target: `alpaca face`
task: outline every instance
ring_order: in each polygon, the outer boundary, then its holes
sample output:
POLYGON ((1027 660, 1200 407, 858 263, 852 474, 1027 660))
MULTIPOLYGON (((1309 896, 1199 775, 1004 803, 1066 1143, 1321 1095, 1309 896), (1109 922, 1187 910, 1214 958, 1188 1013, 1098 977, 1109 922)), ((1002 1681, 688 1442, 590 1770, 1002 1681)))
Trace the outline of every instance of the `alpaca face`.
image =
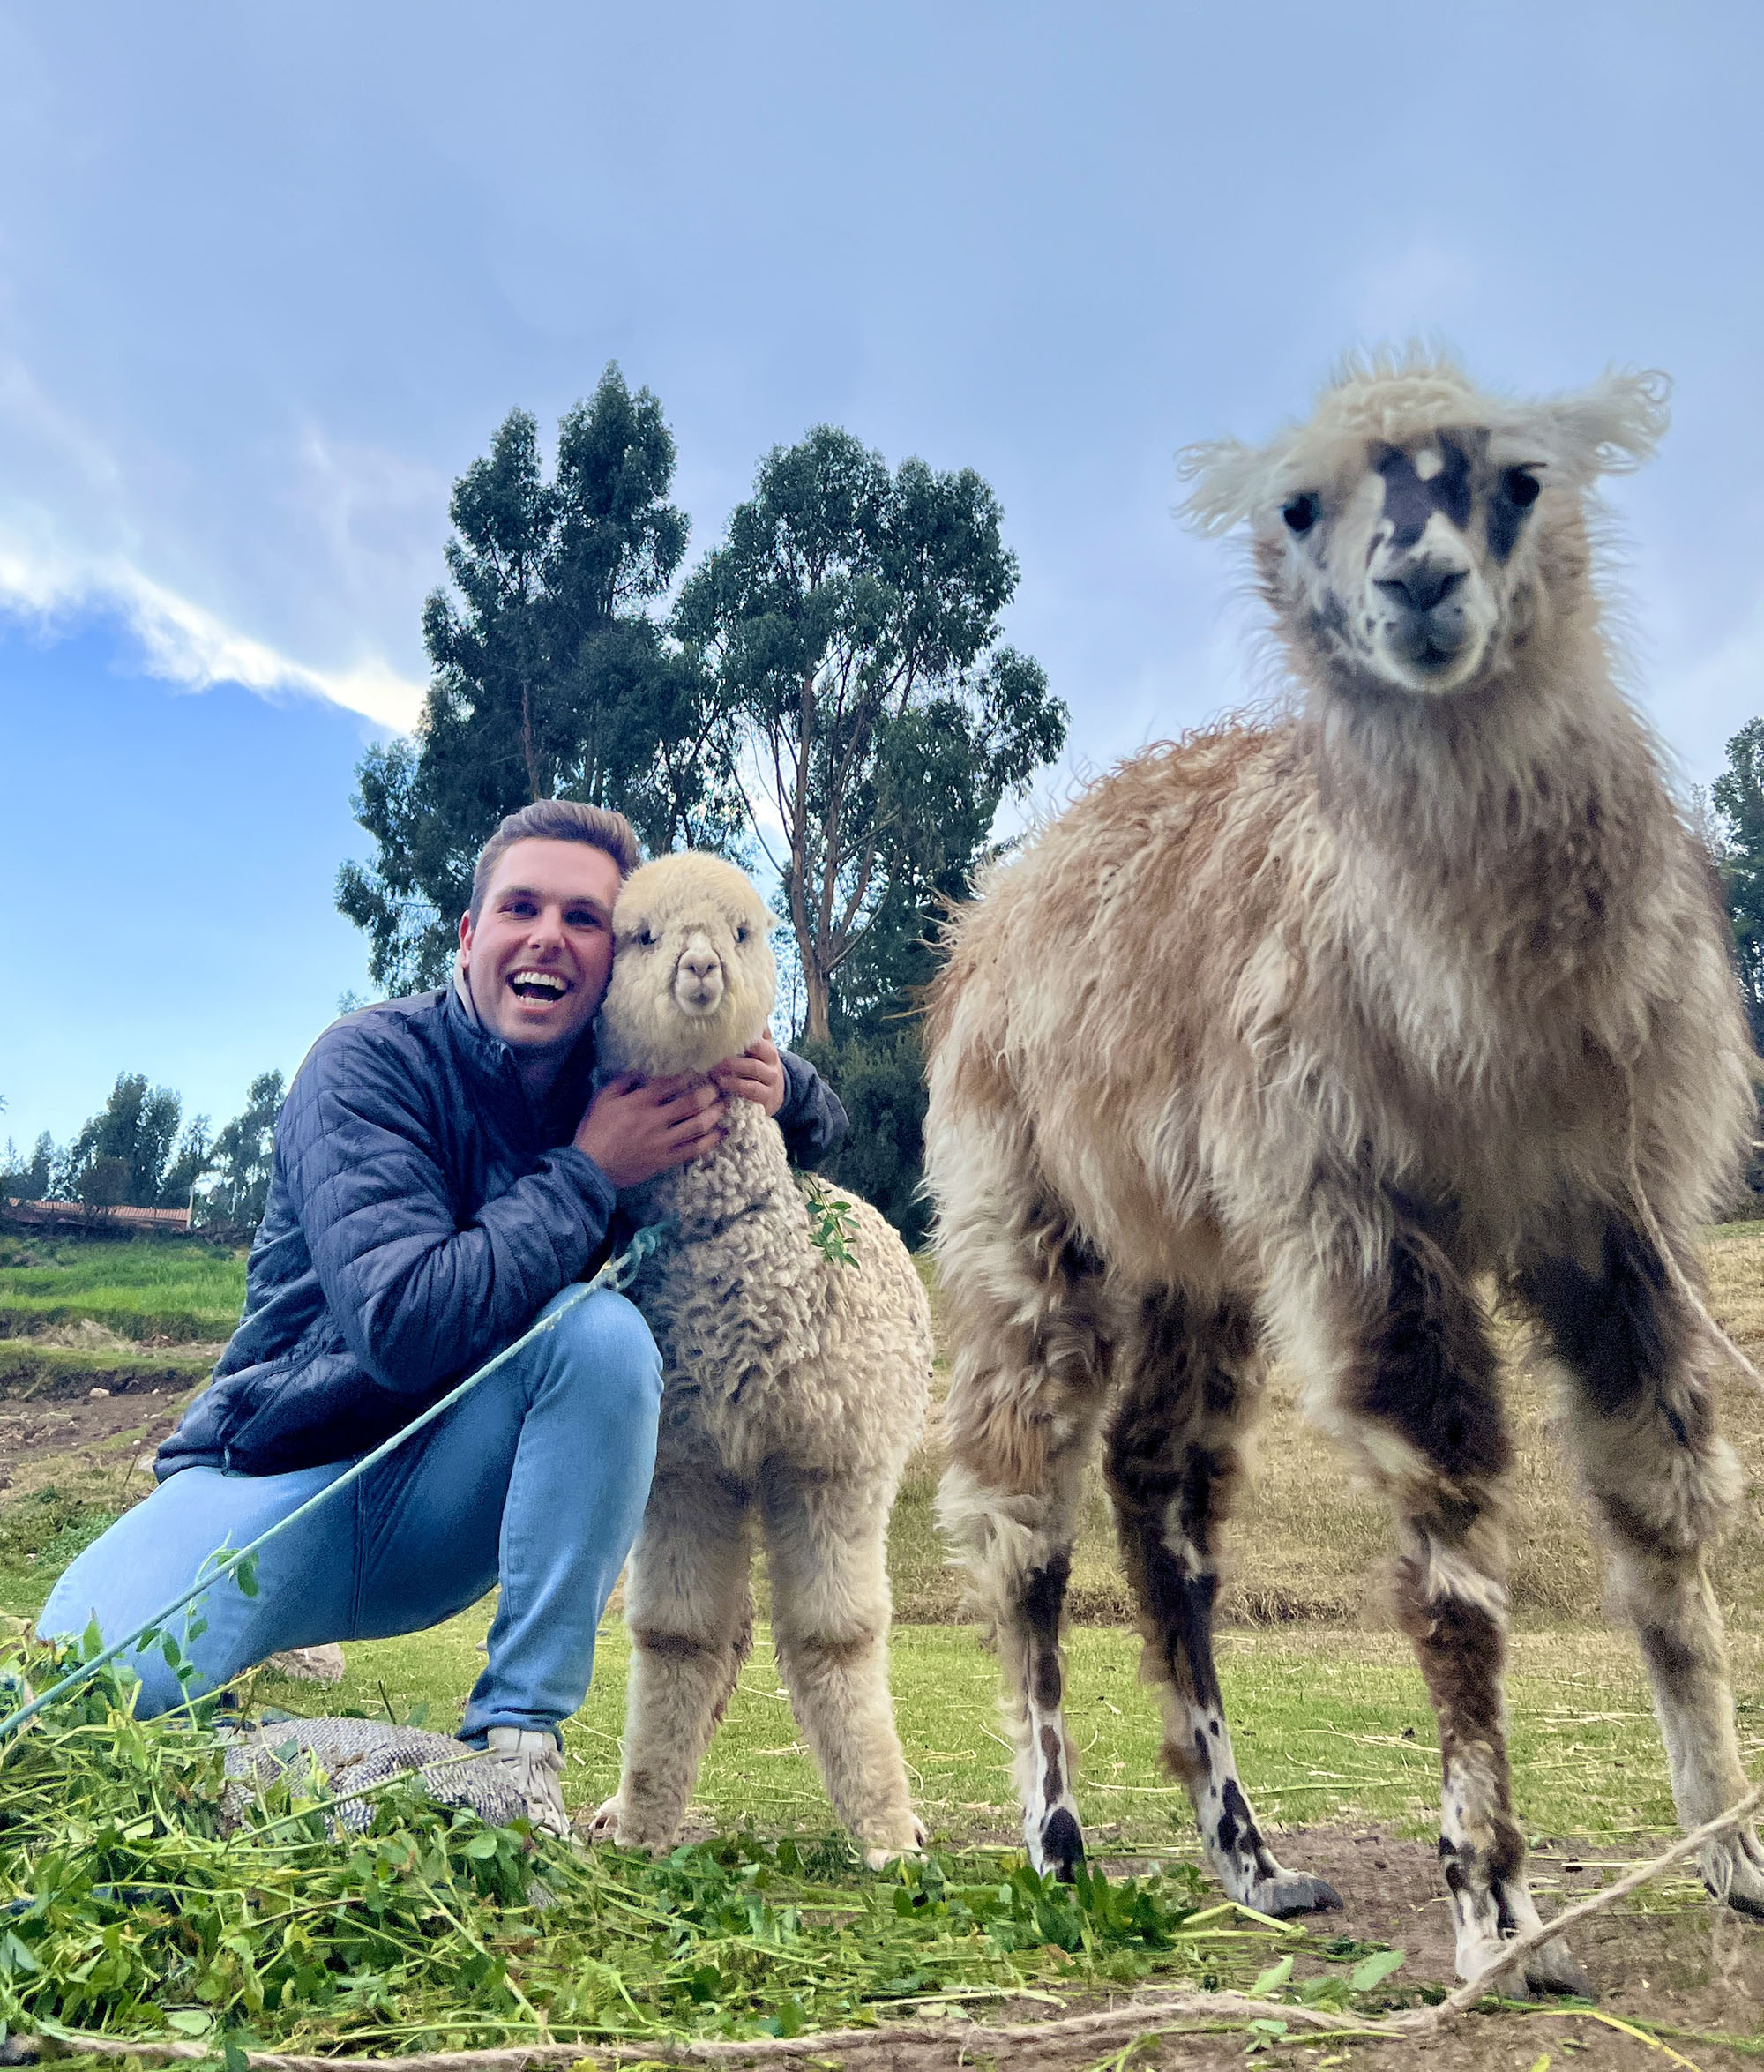
POLYGON ((1262 587, 1301 676, 1344 694, 1381 690, 1431 699, 1476 689, 1515 663, 1536 631, 1579 613, 1590 601, 1584 497, 1599 475, 1635 466, 1650 453, 1666 421, 1663 376, 1615 373, 1581 393, 1524 403, 1479 393, 1453 363, 1415 356, 1349 363, 1304 425, 1291 427, 1261 450, 1225 440, 1186 450, 1181 469, 1197 483, 1185 513, 1198 530, 1216 534, 1248 520, 1262 587))
POLYGON ((768 939, 773 918, 742 871, 712 856, 688 853, 662 857, 632 873, 622 888, 614 914, 615 954, 600 1025, 601 1062, 616 1069, 639 1071, 651 1077, 700 1071, 746 1050, 764 1032, 775 995, 775 968, 768 939))
POLYGON ((1531 547, 1548 463, 1539 454, 1476 428, 1452 427, 1428 433, 1405 445, 1371 442, 1358 470, 1297 491, 1282 503, 1282 539, 1262 545, 1263 569, 1290 635, 1312 646, 1329 673, 1423 695, 1447 694, 1476 684, 1535 613, 1536 555, 1531 547))

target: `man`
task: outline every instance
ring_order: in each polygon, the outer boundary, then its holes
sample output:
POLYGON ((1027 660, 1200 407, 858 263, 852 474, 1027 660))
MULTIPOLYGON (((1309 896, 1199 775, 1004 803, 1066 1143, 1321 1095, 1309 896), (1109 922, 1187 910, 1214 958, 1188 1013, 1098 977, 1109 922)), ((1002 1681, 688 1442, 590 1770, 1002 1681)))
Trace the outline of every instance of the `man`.
MULTIPOLYGON (((158 1454, 159 1487, 75 1560, 37 1622, 43 1634, 78 1634, 93 1618, 108 1641, 130 1633, 194 1582, 209 1555, 254 1539, 522 1332, 608 1254, 617 1193, 714 1147, 731 1099, 751 1099, 778 1119, 795 1157, 813 1163, 843 1135, 845 1114, 810 1066, 764 1040, 700 1081, 616 1079, 594 1093, 593 1022, 612 969, 612 906, 638 849, 623 815, 550 800, 506 818, 477 859, 452 986, 348 1015, 324 1033, 296 1074, 277 1126, 273 1185, 250 1258, 244 1314, 212 1379, 158 1454)), ((337 1500, 264 1550, 255 1597, 226 1579, 173 1628, 199 1694, 280 1649, 421 1630, 464 1609, 499 1582, 500 1601, 460 1736, 512 1768, 536 1823, 564 1832, 559 1726, 586 1695, 597 1623, 640 1520, 651 1476, 661 1389, 659 1356, 639 1314, 621 1295, 600 1290, 337 1500)), ((145 1716, 183 1702, 179 1678, 158 1649, 135 1657, 145 1716)))

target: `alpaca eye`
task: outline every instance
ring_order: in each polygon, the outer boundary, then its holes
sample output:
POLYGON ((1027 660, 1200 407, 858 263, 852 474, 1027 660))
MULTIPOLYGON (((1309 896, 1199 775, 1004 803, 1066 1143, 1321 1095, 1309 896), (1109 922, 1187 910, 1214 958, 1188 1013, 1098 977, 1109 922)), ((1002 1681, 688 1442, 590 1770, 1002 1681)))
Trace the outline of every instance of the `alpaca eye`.
POLYGON ((647 928, 644 928, 637 932, 635 939, 642 946, 654 946, 655 938, 652 931, 647 928))
POLYGON ((749 939, 750 930, 744 924, 736 928, 735 939, 737 945, 744 944, 749 939))
POLYGON ((1541 492, 1541 484, 1536 476, 1521 468, 1507 470, 1502 480, 1502 490, 1506 500, 1515 507, 1522 510, 1534 505, 1541 492))
POLYGON ((1296 535, 1304 535, 1312 527, 1320 514, 1320 502, 1315 495, 1306 492, 1293 497, 1283 506, 1282 515, 1288 528, 1296 535))

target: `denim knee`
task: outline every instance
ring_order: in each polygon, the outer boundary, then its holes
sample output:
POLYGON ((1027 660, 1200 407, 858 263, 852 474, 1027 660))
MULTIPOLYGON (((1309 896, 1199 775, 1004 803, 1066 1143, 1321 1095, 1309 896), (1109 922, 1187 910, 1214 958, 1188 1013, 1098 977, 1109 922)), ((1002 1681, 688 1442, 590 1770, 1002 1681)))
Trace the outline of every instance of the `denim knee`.
POLYGON ((657 1422, 662 1389, 661 1357, 653 1336, 640 1313, 624 1296, 603 1289, 587 1297, 559 1320, 556 1360, 579 1380, 609 1421, 621 1427, 654 1427, 657 1422))

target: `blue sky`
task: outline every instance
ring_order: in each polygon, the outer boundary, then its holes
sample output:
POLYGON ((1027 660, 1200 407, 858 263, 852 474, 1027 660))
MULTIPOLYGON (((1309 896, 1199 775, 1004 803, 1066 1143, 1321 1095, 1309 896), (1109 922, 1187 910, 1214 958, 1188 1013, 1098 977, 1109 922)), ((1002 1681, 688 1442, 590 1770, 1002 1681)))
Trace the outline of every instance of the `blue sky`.
POLYGON ((515 403, 552 425, 612 359, 660 396, 676 435, 695 555, 712 543, 766 447, 831 420, 885 453, 979 468, 999 493, 1023 573, 1009 633, 1043 662, 1074 713, 1070 755, 1050 789, 1233 702, 1244 668, 1235 563, 1173 525, 1175 448, 1223 430, 1259 437, 1295 412, 1345 347, 1422 333, 1448 340, 1483 380, 1524 390, 1573 386, 1613 361, 1666 367, 1677 380, 1674 430, 1652 468, 1618 485, 1644 699, 1688 781, 1713 774, 1727 737, 1764 707, 1764 602, 1753 546, 1764 511, 1764 280, 1755 143, 1764 14, 1755 4, 1212 4, 559 5, 34 6, 0 0, 0 809, 14 927, 0 1004, 0 1134, 71 1133, 123 1069, 142 1070, 224 1120, 258 1070, 293 1067, 345 990, 366 986, 362 940, 331 905, 337 864, 364 849, 347 803, 362 747, 415 713, 423 677, 418 610, 440 572, 448 486, 515 403))

